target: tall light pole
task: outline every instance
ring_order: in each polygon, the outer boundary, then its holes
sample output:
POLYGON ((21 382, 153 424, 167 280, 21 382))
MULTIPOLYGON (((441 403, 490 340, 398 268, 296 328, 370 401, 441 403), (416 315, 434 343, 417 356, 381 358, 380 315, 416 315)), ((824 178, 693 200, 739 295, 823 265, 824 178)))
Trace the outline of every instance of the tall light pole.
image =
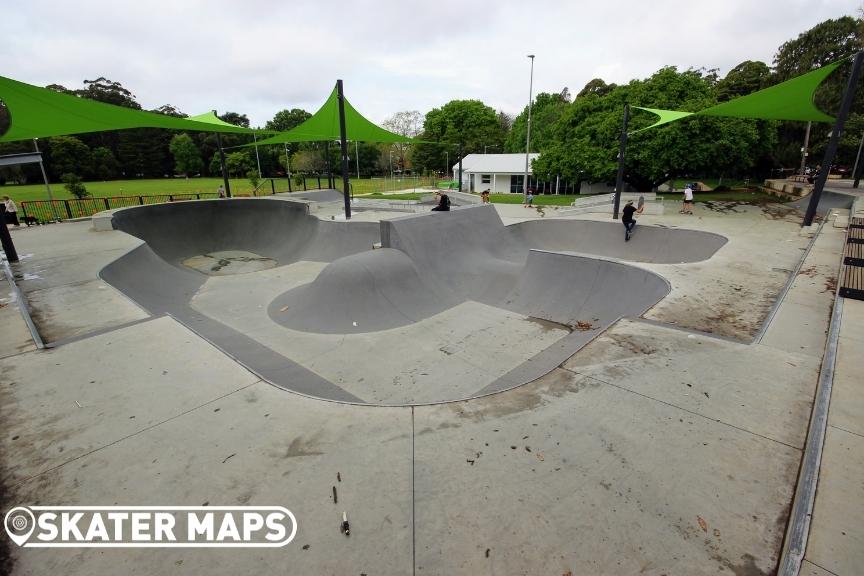
POLYGON ((806 166, 806 160, 808 155, 808 151, 809 139, 811 128, 811 122, 808 122, 807 125, 804 142, 802 149, 801 148, 802 154, 800 170, 800 175, 804 175, 806 166))
POLYGON ((531 54, 527 56, 531 59, 531 67, 529 89, 529 99, 527 125, 526 149, 525 164, 525 169, 523 187, 523 195, 527 197, 528 190, 529 168, 530 137, 531 127, 531 116, 533 96, 533 67, 535 55, 531 54))

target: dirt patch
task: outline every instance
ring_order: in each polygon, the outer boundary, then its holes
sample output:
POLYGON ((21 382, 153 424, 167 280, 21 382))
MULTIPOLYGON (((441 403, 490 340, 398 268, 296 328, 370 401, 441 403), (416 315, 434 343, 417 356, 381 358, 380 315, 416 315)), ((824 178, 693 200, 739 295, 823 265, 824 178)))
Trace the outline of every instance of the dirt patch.
POLYGON ((569 393, 577 393, 588 387, 601 385, 589 378, 582 377, 565 370, 556 369, 536 381, 508 391, 504 394, 495 394, 467 401, 448 404, 441 408, 451 411, 461 418, 477 422, 504 417, 513 414, 535 410, 545 404, 549 398, 559 398, 569 393))

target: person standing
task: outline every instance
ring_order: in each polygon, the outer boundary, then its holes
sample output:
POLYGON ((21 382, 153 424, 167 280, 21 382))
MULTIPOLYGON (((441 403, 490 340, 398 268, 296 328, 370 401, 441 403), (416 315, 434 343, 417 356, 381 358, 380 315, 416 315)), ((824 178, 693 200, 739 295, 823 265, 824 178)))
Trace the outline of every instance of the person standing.
POLYGON ((685 187, 684 192, 683 203, 681 211, 678 213, 684 214, 688 214, 692 215, 693 200, 694 200, 692 185, 688 183, 685 187))
POLYGON ((526 195, 525 200, 524 207, 529 208, 533 206, 534 193, 533 188, 529 188, 526 195))
POLYGON ((487 189, 482 192, 481 193, 481 200, 483 204, 488 204, 490 201, 490 191, 491 190, 487 189))
POLYGON ((6 214, 6 223, 13 224, 16 228, 20 228, 20 223, 17 214, 17 207, 13 200, 8 196, 3 197, 6 214))
POLYGON ((226 194, 224 186, 220 184, 217 190, 218 198, 223 199, 221 198, 226 198, 226 194))

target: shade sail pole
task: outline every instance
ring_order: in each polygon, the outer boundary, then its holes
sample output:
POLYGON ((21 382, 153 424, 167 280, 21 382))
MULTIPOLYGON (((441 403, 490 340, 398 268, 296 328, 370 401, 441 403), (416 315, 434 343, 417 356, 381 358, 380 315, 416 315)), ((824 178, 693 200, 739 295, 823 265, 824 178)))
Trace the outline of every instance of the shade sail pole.
POLYGON ((619 148, 618 161, 618 167, 614 199, 613 214, 613 219, 618 219, 619 215, 620 199, 623 188, 624 167, 627 142, 627 131, 629 119, 629 104, 625 104, 623 122, 619 148))
POLYGON ((60 220, 54 201, 53 195, 41 156, 36 137, 33 141, 35 151, 40 155, 39 165, 47 191, 54 220, 59 222, 60 220))
POLYGON ((810 201, 804 219, 803 226, 810 226, 813 222, 822 192, 835 157, 840 138, 847 118, 851 109, 861 72, 862 62, 864 62, 864 52, 858 52, 855 57, 847 85, 842 106, 836 120, 835 126, 832 132, 814 188, 811 194, 810 201))
POLYGON ((347 135, 345 115, 343 84, 340 78, 337 82, 337 92, 339 116, 340 128, 340 140, 344 203, 345 215, 347 221, 351 218, 350 191, 350 185, 348 167, 348 152, 347 135))

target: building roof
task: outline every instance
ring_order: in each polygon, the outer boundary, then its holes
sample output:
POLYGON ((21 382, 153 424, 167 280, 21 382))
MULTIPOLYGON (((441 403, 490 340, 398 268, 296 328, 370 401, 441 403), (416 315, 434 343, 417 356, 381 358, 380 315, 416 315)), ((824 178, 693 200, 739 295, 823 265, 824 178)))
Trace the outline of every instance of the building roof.
MULTIPOLYGON (((524 173, 525 169, 525 153, 517 153, 515 154, 468 154, 462 159, 463 173, 512 173, 517 174, 524 173)), ((532 162, 541 154, 537 153, 529 153, 529 161, 532 162)), ((458 170, 459 166, 458 163, 453 166, 453 171, 458 170)), ((532 171, 529 166, 529 173, 532 171)))

